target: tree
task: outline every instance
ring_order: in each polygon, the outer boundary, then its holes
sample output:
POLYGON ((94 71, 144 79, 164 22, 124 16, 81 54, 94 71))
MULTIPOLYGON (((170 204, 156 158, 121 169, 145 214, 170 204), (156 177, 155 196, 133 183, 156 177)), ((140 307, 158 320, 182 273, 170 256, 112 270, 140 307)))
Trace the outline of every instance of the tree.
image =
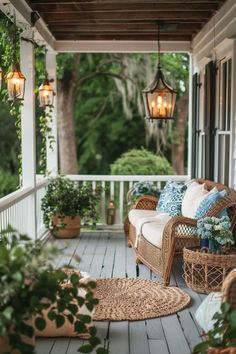
POLYGON ((80 62, 80 57, 79 53, 74 53, 70 54, 64 54, 59 56, 58 65, 59 68, 58 73, 58 121, 59 145, 60 167, 61 174, 75 174, 78 172, 77 157, 77 153, 75 137, 74 117, 75 103, 77 92, 79 73, 78 69, 80 62))

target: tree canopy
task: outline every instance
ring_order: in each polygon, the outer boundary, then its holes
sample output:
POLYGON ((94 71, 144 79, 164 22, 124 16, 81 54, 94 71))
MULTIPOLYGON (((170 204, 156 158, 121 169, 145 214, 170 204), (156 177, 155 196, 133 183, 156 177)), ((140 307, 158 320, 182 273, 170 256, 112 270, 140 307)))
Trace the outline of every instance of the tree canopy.
MULTIPOLYGON (((186 152, 185 148, 187 128, 187 110, 188 70, 189 62, 187 54, 161 54, 162 65, 167 81, 178 90, 177 106, 173 123, 168 123, 161 130, 157 123, 149 124, 143 120, 144 115, 141 91, 153 78, 156 68, 157 53, 150 54, 134 53, 62 53, 57 55, 58 95, 58 102, 63 91, 68 93, 59 108, 59 122, 67 122, 70 115, 72 136, 75 148, 76 167, 79 173, 88 174, 109 174, 111 165, 123 154, 132 149, 139 150, 143 147, 153 153, 168 160, 173 167, 175 173, 183 173, 186 162, 186 152), (68 91, 74 96, 69 100, 68 91)), ((20 121, 19 116, 10 113, 16 109, 7 102, 5 76, 10 67, 12 54, 12 24, 4 15, 0 13, 0 27, 2 35, 0 39, 0 64, 4 72, 3 88, 1 92, 2 99, 0 103, 0 174, 8 173, 15 176, 16 185, 9 183, 9 190, 4 189, 3 194, 10 192, 19 184, 18 178, 20 147, 20 121)), ((45 129, 45 117, 36 97, 37 157, 37 172, 41 171, 44 163, 42 157, 44 153, 45 137, 42 133, 45 129)), ((35 43, 36 67, 36 82, 35 93, 43 78, 45 50, 35 43)), ((59 126, 59 138, 62 139, 60 132, 70 131, 64 123, 59 126)), ((19 56, 19 45, 20 29, 17 34, 18 38, 17 52, 19 56)), ((70 155, 64 147, 64 158, 70 155)), ((70 141, 70 134, 67 142, 70 141)))

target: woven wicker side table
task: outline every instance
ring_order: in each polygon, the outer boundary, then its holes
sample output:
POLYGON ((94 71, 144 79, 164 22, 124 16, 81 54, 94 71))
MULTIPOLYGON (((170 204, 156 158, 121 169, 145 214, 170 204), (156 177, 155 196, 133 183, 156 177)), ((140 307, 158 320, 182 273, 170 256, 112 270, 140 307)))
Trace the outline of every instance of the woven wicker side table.
POLYGON ((183 265, 184 272, 183 276, 188 287, 197 292, 204 293, 208 293, 212 291, 220 291, 224 280, 227 275, 230 271, 236 267, 236 253, 232 253, 225 255, 211 253, 197 249, 190 249, 184 248, 183 253, 184 267, 183 265))

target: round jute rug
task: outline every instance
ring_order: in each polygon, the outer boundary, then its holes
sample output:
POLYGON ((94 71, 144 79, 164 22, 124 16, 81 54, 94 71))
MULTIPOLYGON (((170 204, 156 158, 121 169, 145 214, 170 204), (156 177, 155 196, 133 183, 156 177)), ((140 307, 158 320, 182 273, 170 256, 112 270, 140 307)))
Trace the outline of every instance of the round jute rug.
POLYGON ((130 320, 141 320, 169 315, 177 312, 185 308, 189 303, 191 299, 187 294, 180 289, 175 287, 165 287, 159 283, 154 281, 143 279, 119 278, 110 278, 106 279, 96 279, 97 286, 94 296, 100 300, 95 310, 95 313, 93 319, 98 321, 105 320, 115 321, 130 320))

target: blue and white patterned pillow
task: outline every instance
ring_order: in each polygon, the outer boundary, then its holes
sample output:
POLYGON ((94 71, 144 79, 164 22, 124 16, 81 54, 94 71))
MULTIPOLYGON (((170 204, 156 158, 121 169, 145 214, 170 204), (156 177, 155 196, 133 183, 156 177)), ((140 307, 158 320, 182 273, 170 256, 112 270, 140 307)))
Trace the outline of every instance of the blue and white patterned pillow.
MULTIPOLYGON (((195 219, 198 219, 204 217, 205 215, 210 209, 212 207, 222 198, 228 195, 226 190, 221 190, 223 191, 218 191, 205 197, 200 204, 196 211, 195 215, 195 219)), ((220 214, 220 216, 224 216, 228 215, 226 210, 224 209, 220 214)))
POLYGON ((160 211, 167 213, 171 216, 174 216, 181 215, 181 206, 183 197, 185 192, 187 188, 187 186, 182 183, 178 183, 173 181, 169 181, 164 188, 160 196, 159 201, 157 205, 157 210, 160 211))
POLYGON ((133 186, 131 190, 131 196, 133 197, 137 197, 143 195, 152 195, 158 197, 160 194, 160 192, 157 187, 153 182, 143 181, 139 182, 136 182, 133 186))

